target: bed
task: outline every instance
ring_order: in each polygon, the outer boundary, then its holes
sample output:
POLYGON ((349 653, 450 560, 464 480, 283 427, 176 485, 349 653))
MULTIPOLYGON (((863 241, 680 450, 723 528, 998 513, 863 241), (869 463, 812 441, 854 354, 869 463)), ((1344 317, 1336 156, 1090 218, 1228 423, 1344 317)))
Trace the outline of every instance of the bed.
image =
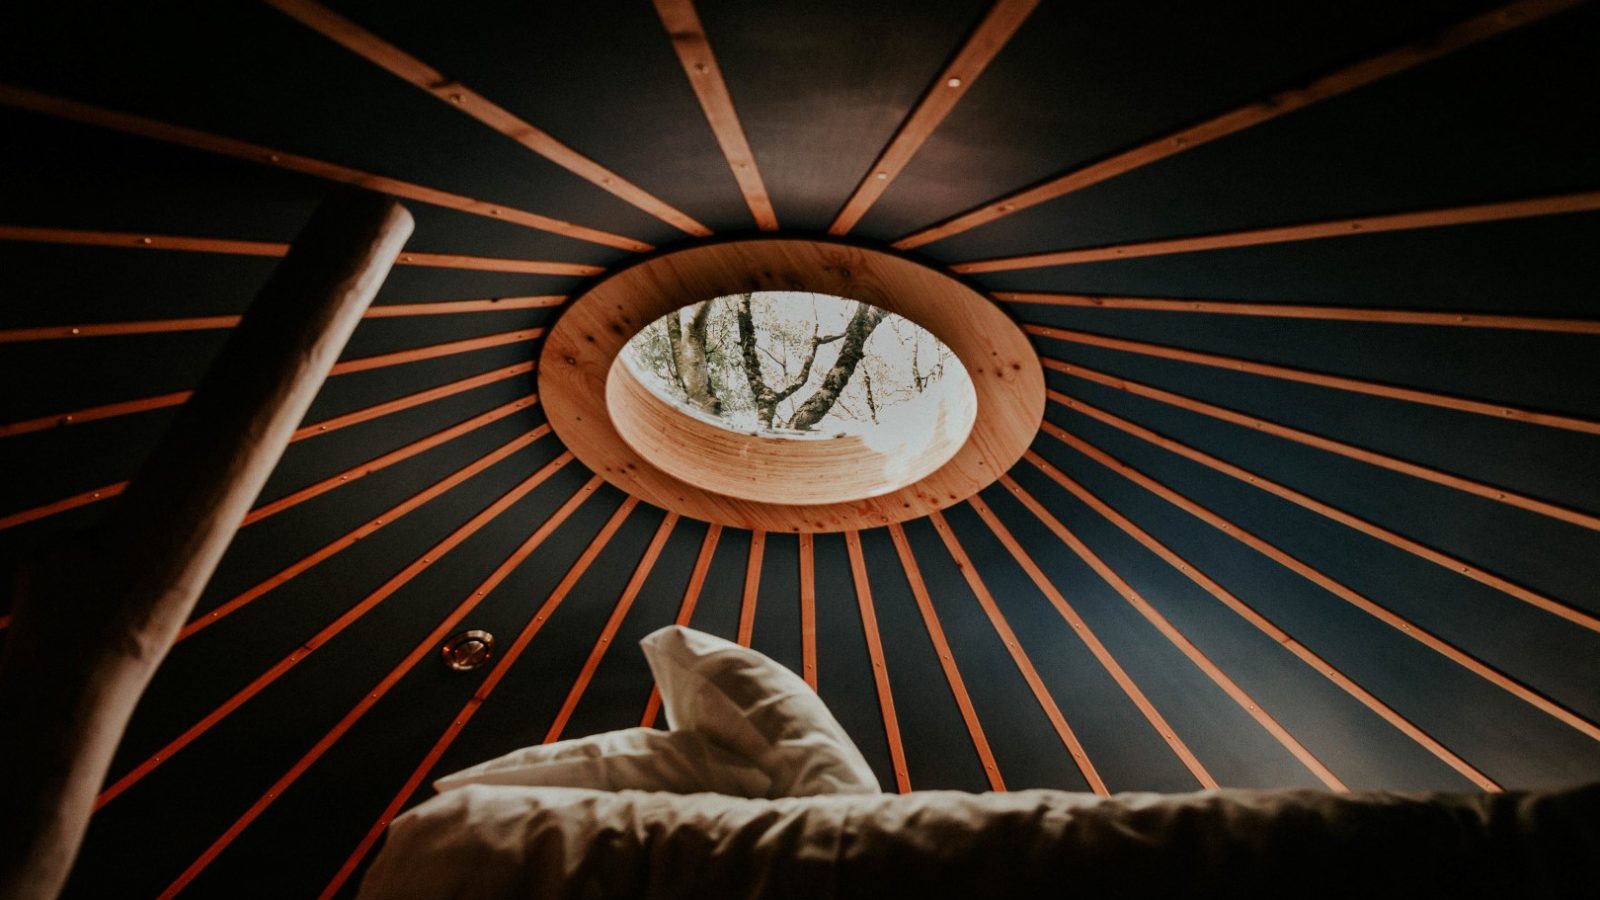
POLYGON ((756 652, 686 628, 653 633, 644 643, 668 716, 669 730, 635 729, 525 749, 438 780, 439 794, 397 819, 362 885, 361 898, 737 898, 1323 896, 1356 897, 1600 897, 1600 784, 1559 791, 1482 794, 1329 793, 1314 791, 1213 791, 1181 795, 1123 794, 1108 797, 1059 791, 882 793, 860 754, 805 683, 756 652))

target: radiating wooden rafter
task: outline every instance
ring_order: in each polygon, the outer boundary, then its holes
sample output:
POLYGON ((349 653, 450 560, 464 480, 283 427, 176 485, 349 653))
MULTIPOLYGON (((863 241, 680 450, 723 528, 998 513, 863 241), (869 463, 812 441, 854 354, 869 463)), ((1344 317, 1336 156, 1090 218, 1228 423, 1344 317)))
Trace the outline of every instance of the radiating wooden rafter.
MULTIPOLYGON (((288 252, 288 243, 181 235, 170 235, 14 225, 0 225, 0 240, 85 246, 100 246, 146 250, 194 252, 266 257, 281 257, 288 252)), ((602 267, 575 263, 406 251, 395 262, 399 265, 529 274, 580 276, 593 276, 604 271, 602 267)))
POLYGON ((1502 790, 1499 785, 1330 663, 1174 551, 1106 503, 1102 499, 1031 450, 1024 457, 1048 477, 1166 562, 1271 639, 1483 790, 1494 792, 1502 790))
POLYGON ((1425 39, 1410 43, 1333 71, 1303 85, 1280 92, 1262 100, 1239 107, 990 202, 896 241, 897 249, 910 249, 943 239, 1146 166, 1179 153, 1272 120, 1472 46, 1510 30, 1581 5, 1587 0, 1518 0, 1447 27, 1425 39))
POLYGON ((873 673, 873 677, 897 789, 901 794, 912 790, 890 682, 863 552, 858 531, 851 530, 844 533, 855 593, 873 673))
POLYGON ((778 221, 720 69, 692 0, 652 0, 715 137, 724 154, 758 228, 769 231, 778 229, 778 221))
POLYGON ((104 807, 251 699, 400 589, 477 531, 515 504, 567 462, 559 458, 531 474, 386 581, 378 588, 341 614, 288 655, 256 678, 151 756, 117 779, 102 791, 96 803, 96 809, 104 807))
POLYGON ((1136 589, 1118 574, 1097 554, 1009 475, 1004 475, 999 482, 1062 542, 1201 671, 1329 789, 1341 792, 1349 789, 1335 774, 1197 646, 1164 616, 1136 589))
POLYGON ((1039 0, 995 0, 994 4, 948 64, 942 69, 837 215, 827 232, 841 236, 846 234, 860 221, 964 95, 1037 6, 1039 0))
POLYGON ((1540 610, 1600 634, 1600 617, 1523 586, 1365 519, 1349 513, 1274 481, 1057 391, 1048 391, 1051 400, 1129 434, 1240 481, 1453 572, 1471 579, 1540 610))
POLYGON ((810 532, 802 532, 798 535, 799 595, 802 653, 802 677, 814 692, 817 688, 816 600, 814 535, 810 532))
MULTIPOLYGON (((627 497, 540 606, 463 707, 413 772, 319 896, 323 898, 332 898, 353 873, 382 834, 389 822, 398 813, 518 659, 549 618, 567 597, 639 502, 636 498, 627 497)), ((600 484, 597 477, 584 490, 592 490, 600 484)))
MULTIPOLYGON (((0 344, 109 336, 121 336, 232 329, 241 319, 236 314, 133 321, 85 323, 37 326, 0 330, 0 344)), ((557 307, 567 300, 566 295, 538 295, 470 300, 440 301, 372 306, 363 315, 368 319, 479 313, 557 307)))
POLYGON ((1220 420, 1461 491, 1591 530, 1600 531, 1600 516, 1545 501, 1534 497, 1312 433, 1076 364, 1054 359, 1044 359, 1043 364, 1047 368, 1131 394, 1220 420))
POLYGON ((676 513, 668 513, 661 522, 619 597, 611 615, 603 627, 591 651, 545 735, 544 744, 559 740, 571 716, 582 698, 600 663, 650 573, 679 518, 676 513))
MULTIPOLYGON (((429 389, 299 428, 290 438, 292 443, 417 406, 430 401, 531 372, 534 366, 530 360, 429 389)), ((122 494, 128 481, 120 481, 44 504, 0 516, 1 531, 122 494)), ((241 526, 250 524, 251 516, 259 516, 259 507, 248 514, 241 526)), ((374 460, 365 465, 372 466, 379 460, 374 460)))
MULTIPOLYGON (((273 591, 314 567, 392 524, 520 450, 530 446, 549 433, 549 426, 545 425, 522 434, 439 480, 231 598, 196 616, 180 630, 177 641, 186 640, 273 591)), ((552 462, 547 476, 572 459, 571 453, 563 453, 552 462)))
POLYGON ((1073 265, 1127 259, 1397 231, 1454 226, 1595 211, 1600 209, 1600 190, 1531 199, 1509 201, 1255 229, 1189 237, 1156 240, 955 263, 950 268, 958 273, 971 274, 1073 265))
POLYGON ((994 291, 991 296, 1003 302, 1046 306, 1133 311, 1146 311, 1388 324, 1504 330, 1515 330, 1600 335, 1600 320, 1455 311, 1411 310, 1384 308, 1289 304, 1133 296, 1118 296, 1041 292, 994 291))
POLYGON ((631 238, 558 220, 542 215, 367 172, 297 154, 44 93, 14 85, 0 84, 0 106, 7 106, 163 142, 240 159, 476 215, 491 218, 579 240, 634 252, 653 250, 651 245, 631 238))
MULTIPOLYGON (((350 711, 202 853, 160 896, 165 899, 176 896, 196 877, 329 749, 333 747, 378 701, 421 661, 436 652, 438 646, 501 580, 517 568, 553 529, 541 527, 500 566, 386 676, 353 707, 350 711)), ((569 512, 589 496, 589 491, 581 490, 562 508, 569 512)))
POLYGON ((1141 486, 1348 603, 1532 706, 1548 714, 1594 740, 1600 741, 1600 725, 1430 632, 1256 535, 1244 529, 1074 435, 1046 421, 1043 431, 1141 486))
POLYGON ((1002 775, 956 662, 903 529, 899 523, 892 523, 888 528, 904 573, 951 692, 963 719, 991 790, 1003 792, 1006 788, 1002 775))
MULTIPOLYGON (((474 338, 452 341, 343 361, 335 365, 329 377, 442 357, 536 339, 543 334, 544 328, 518 330, 474 338)), ((0 438, 157 409, 181 405, 191 395, 187 390, 43 416, 0 425, 0 438)))
POLYGON ((573 174, 686 233, 698 237, 710 236, 711 230, 699 222, 463 84, 449 78, 426 63, 313 0, 265 0, 272 7, 381 68, 419 88, 573 174))
POLYGON ((1090 760, 1087 752, 1074 732, 1002 613, 972 562, 941 513, 930 513, 929 519, 978 602, 1024 678, 1090 789, 1100 796, 1109 796, 1110 792, 1090 760))
POLYGON ((1037 588, 1072 628, 1079 639, 1135 705, 1151 726, 1204 788, 1215 789, 1220 786, 1120 664, 1022 546, 981 498, 974 495, 966 500, 1022 568, 1037 588))
POLYGON ((758 529, 751 532, 751 536, 745 570, 737 637, 737 642, 746 647, 751 646, 762 570, 766 532, 758 529))
MULTIPOLYGON (((686 627, 690 624, 701 594, 723 527, 714 523, 708 526, 673 624, 686 627)), ((642 727, 654 727, 659 713, 661 702, 659 688, 653 684, 650 696, 640 723, 642 727)))
MULTIPOLYGON (((1573 416, 1552 413, 1348 377, 1254 361, 1236 357, 1190 350, 1164 345, 1111 337, 1069 329, 1029 324, 1023 326, 1025 331, 1036 336, 1135 354, 1171 360, 1349 392, 1403 401, 1511 421, 1577 432, 1600 435, 1600 422, 1573 416)), ((1048 366, 1050 358, 1041 356, 1041 363, 1048 366)))

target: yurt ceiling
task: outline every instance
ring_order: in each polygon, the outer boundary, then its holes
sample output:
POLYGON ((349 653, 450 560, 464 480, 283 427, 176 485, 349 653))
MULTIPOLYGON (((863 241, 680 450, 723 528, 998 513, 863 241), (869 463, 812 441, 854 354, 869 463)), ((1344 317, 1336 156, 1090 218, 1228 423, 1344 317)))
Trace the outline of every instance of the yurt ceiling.
POLYGON ((396 195, 417 229, 140 706, 116 759, 68 893, 74 896, 305 896, 351 892, 384 822, 431 793, 430 778, 531 743, 662 721, 636 640, 675 621, 750 644, 811 680, 890 790, 1520 789, 1600 778, 1600 52, 1600 12, 1580 1, 1062 2, 1019 0, 671 0, 616 2, 49 3, 0 6, 0 491, 0 549, 8 569, 54 536, 92 526, 112 506, 298 230, 329 191, 351 183, 396 195), (538 403, 540 341, 570 302, 616 270, 681 247, 755 236, 805 237, 895 254, 956 276, 1023 326, 1046 372, 1044 419, 1025 456, 977 495, 895 525, 809 534, 709 523, 638 500, 573 457, 538 403), (439 644, 469 628, 495 635, 495 658, 465 673, 440 662, 439 644))

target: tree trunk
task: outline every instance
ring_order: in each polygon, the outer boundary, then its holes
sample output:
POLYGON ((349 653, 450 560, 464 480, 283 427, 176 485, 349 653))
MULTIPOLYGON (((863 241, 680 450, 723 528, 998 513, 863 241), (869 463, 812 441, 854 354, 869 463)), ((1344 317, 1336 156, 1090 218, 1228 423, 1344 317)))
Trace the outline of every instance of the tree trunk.
POLYGON ((679 328, 679 311, 672 313, 668 326, 678 377, 689 403, 699 409, 713 415, 720 415, 721 405, 710 379, 707 357, 707 324, 713 301, 706 301, 694 307, 687 328, 679 328))
POLYGON ((757 338, 751 306, 751 293, 739 294, 736 310, 736 317, 743 369, 755 403, 759 420, 763 427, 770 429, 779 404, 800 389, 809 379, 818 347, 843 338, 843 334, 824 337, 819 335, 819 327, 815 328, 807 355, 804 357, 798 377, 787 387, 776 390, 766 383, 761 368, 757 351, 757 338))
POLYGON ((320 209, 294 243, 152 455, 101 527, 59 542, 52 551, 24 561, 13 588, 14 619, 0 656, 0 899, 43 900, 57 896, 69 872, 115 749, 138 701, 313 399, 413 229, 412 217, 393 200, 365 193, 337 195, 320 209))
POLYGON ((866 341, 888 313, 883 309, 860 302, 846 329, 838 358, 825 376, 821 385, 796 411, 788 423, 790 428, 809 431, 828 414, 849 382, 864 355, 866 341))

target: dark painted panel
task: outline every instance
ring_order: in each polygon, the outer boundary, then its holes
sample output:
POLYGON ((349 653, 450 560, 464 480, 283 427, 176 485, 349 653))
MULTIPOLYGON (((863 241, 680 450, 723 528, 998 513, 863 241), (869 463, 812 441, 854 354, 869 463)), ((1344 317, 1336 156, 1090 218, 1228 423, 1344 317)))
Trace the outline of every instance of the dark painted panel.
POLYGON ((954 259, 987 257, 1539 196, 1594 189, 1593 128, 1575 127, 1574 111, 1600 103, 1600 68, 1591 49, 1600 37, 1600 16, 1581 10, 1527 27, 1384 81, 1194 149, 943 242, 937 253, 954 259))
MULTIPOLYGON (((1087 508, 1030 464, 1015 468, 1012 476, 1102 555, 1146 600, 1259 703, 1261 707, 1348 786, 1357 789, 1415 789, 1468 790, 1474 786, 1356 700, 1189 580, 1186 574, 1153 556, 1101 515, 1087 508)), ((1249 781, 1269 787, 1297 783, 1317 787, 1305 769, 1273 752, 1250 760, 1249 781), (1255 759, 1272 764, 1256 772, 1255 759)), ((1258 726, 1247 724, 1240 731, 1259 730, 1258 726)))
POLYGON ((1196 789, 1197 782, 1094 657, 969 505, 961 504, 946 510, 946 517, 1066 719, 1079 738, 1092 762, 1112 792, 1134 790, 1183 791, 1196 789))
POLYGON ((881 238, 894 238, 1025 186, 1155 138, 1197 120, 1313 78, 1328 69, 1388 48, 1488 3, 1276 3, 1249 0, 1224 4, 1043 3, 890 189, 877 211, 863 223, 863 232, 881 238))
MULTIPOLYGON (((753 226, 729 167, 715 141, 658 16, 648 4, 624 2, 569 4, 476 3, 464 8, 351 0, 333 6, 412 54, 716 230, 746 230, 753 226)), ((658 224, 648 238, 662 242, 683 236, 670 227, 658 224)))
POLYGON ((1071 425, 1093 443, 1252 532, 1266 536, 1289 553, 1316 566, 1391 609, 1594 719, 1600 717, 1600 635, 1592 633, 1373 539, 1357 535, 1341 525, 1137 441, 1084 421, 1071 425))
POLYGON ((722 1, 696 4, 780 222, 784 227, 825 230, 905 117, 986 10, 986 4, 972 0, 940 0, 936 3, 901 0, 864 4, 840 0, 790 0, 753 4, 722 1))
MULTIPOLYGON (((489 759, 518 748, 542 742, 601 631, 662 514, 659 510, 640 506, 634 510, 554 612, 442 760, 436 772, 442 774, 489 759)), ((545 601, 545 595, 525 597, 530 613, 545 601)))
POLYGON ((931 523, 921 518, 905 524, 905 530, 934 607, 1007 789, 1052 788, 1082 791, 1090 788, 1063 744, 931 523))
MULTIPOLYGON (((1254 605, 1266 616, 1475 765, 1509 785, 1544 784, 1589 779, 1600 757, 1595 744, 1571 729, 1292 573, 1169 506, 1154 516, 1138 515, 1139 522, 1201 569, 1254 605)), ((1090 487, 1120 507, 1128 496, 1143 492, 1120 481, 1115 491, 1093 482, 1090 487)), ((1210 504, 1197 477, 1172 484, 1176 490, 1210 504)), ((1146 460, 1115 444, 1112 449, 1143 468, 1146 460)), ((1276 545, 1292 535, 1271 530, 1266 535, 1276 545)), ((1078 478, 1083 470, 1074 462, 1068 472, 1078 478)), ((1384 604, 1394 599, 1386 593, 1373 598, 1384 604)), ((1065 468, 1070 464, 1062 457, 1050 457, 1065 468)), ((1171 478, 1171 470, 1152 473, 1171 478)), ((1236 497, 1225 513, 1235 512, 1236 497)), ((1090 431, 1097 444, 1102 436, 1090 431)))
POLYGON ((721 533, 698 601, 690 623, 692 627, 729 640, 737 639, 744 575, 750 544, 750 532, 725 528, 721 533))
MULTIPOLYGON (((139 859, 138 874, 127 874, 115 859, 92 863, 87 855, 79 873, 87 895, 94 895, 93 881, 111 878, 118 888, 142 896, 172 877, 259 796, 379 680, 418 639, 464 597, 493 564, 495 557, 521 538, 525 524, 507 514, 493 522, 461 548, 465 556, 428 570, 359 620, 325 648, 309 656, 233 716, 228 717, 97 816, 96 825, 120 836, 110 854, 122 860, 139 859), (174 805, 194 811, 176 829, 148 827, 174 805), (137 879, 160 879, 141 890, 137 879), (385 652, 372 653, 374 647, 390 648, 385 652)), ((218 656, 239 654, 248 641, 236 633, 218 656)), ((208 670, 222 671, 223 660, 215 657, 208 670)), ((272 641, 272 636, 257 629, 258 641, 272 641)), ((279 609, 279 619, 291 617, 287 610, 279 609)), ((146 706, 162 695, 147 695, 146 706)))
MULTIPOLYGON (((1148 622, 1107 583, 1004 489, 996 485, 983 493, 987 501, 1100 640, 1207 771, 1224 787, 1262 787, 1273 785, 1315 787, 1321 784, 1217 685, 1148 622)), ((1117 559, 1109 564, 1120 571, 1159 566, 1159 561, 1135 557, 1117 559)))
POLYGON ((799 676, 803 670, 803 657, 800 616, 798 538, 792 534, 767 533, 765 541, 751 646, 799 676))
POLYGON ((1433 548, 1471 562, 1512 581, 1594 610, 1593 585, 1600 580, 1600 537, 1593 531, 1488 499, 1196 414, 1078 380, 1066 378, 1073 396, 1303 493, 1433 548))
POLYGON ((135 11, 94 4, 12 4, 0 32, 7 35, 0 77, 44 91, 250 141, 615 232, 646 236, 661 227, 654 219, 537 156, 269 8, 250 5, 176 2, 135 11))
POLYGON ((978 275, 979 282, 995 290, 1053 291, 1246 300, 1274 302, 1501 312, 1512 314, 1595 317, 1600 308, 1591 287, 1600 276, 1600 261, 1589 251, 1600 238, 1600 214, 1588 213, 1343 237, 978 275))
POLYGON ((1592 451, 1594 436, 1416 404, 1193 365, 1044 340, 1044 353, 1339 440, 1581 509, 1600 509, 1600 460, 1592 451))
POLYGON ((654 681, 639 643, 646 635, 675 621, 707 526, 697 521, 679 519, 600 663, 563 736, 576 737, 638 726, 654 681))
POLYGON ((1596 360, 1596 336, 1471 328, 1411 326, 1115 310, 1085 310, 1040 306, 1023 311, 1030 322, 1250 360, 1562 414, 1600 419, 1600 361, 1596 360))
POLYGON ((819 534, 814 537, 816 600, 817 692, 860 750, 885 791, 894 791, 896 782, 882 713, 843 534, 819 534))
POLYGON ((913 789, 986 790, 988 783, 974 745, 947 682, 908 583, 906 575, 886 528, 861 533, 862 545, 910 779, 913 789))

